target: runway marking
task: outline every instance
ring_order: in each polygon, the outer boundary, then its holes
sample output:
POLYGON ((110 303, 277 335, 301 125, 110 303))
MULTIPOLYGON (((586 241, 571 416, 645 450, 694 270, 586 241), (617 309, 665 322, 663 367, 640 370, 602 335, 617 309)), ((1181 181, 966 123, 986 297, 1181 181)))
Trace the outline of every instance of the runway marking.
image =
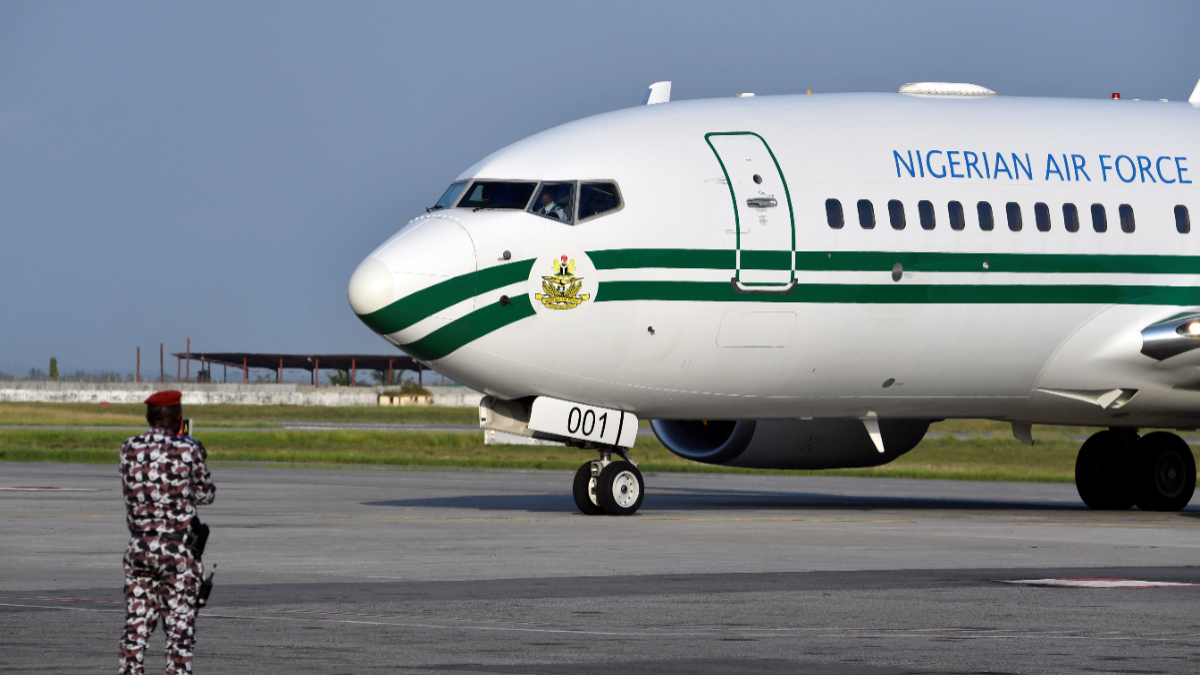
POLYGON ((805 522, 828 523, 870 523, 893 524, 915 524, 917 521, 907 520, 875 520, 853 519, 828 519, 806 518, 706 518, 672 517, 640 516, 634 520, 653 521, 677 521, 700 522, 805 522))
MULTIPOLYGON (((869 637, 883 634, 915 637, 952 634, 975 639, 1057 639, 1123 641, 1171 641, 1180 638, 1200 638, 1198 632, 1144 632, 1100 631, 992 629, 946 627, 901 629, 862 627, 676 627, 644 626, 580 627, 560 627, 530 622, 496 622, 516 625, 468 625, 464 623, 488 621, 440 617, 434 620, 464 622, 455 625, 409 621, 373 621, 365 619, 406 619, 398 615, 333 612, 310 610, 276 610, 280 613, 303 614, 309 616, 262 616, 218 613, 207 608, 200 616, 215 619, 271 621, 311 621, 327 623, 441 630, 464 630, 610 636, 634 638, 646 638, 650 632, 673 637, 691 637, 718 634, 766 634, 772 636, 825 633, 855 635, 869 637), (324 616, 355 616, 361 619, 320 618, 324 616)), ((119 613, 125 610, 118 609, 29 605, 0 602, 0 606, 66 611, 103 612, 119 613)))
POLYGON ((124 609, 101 609, 81 607, 60 607, 33 605, 10 603, 0 603, 0 606, 53 610, 66 611, 101 612, 124 612, 124 609))
POLYGON ((106 600, 82 598, 61 598, 38 596, 1 595, 0 595, 0 598, 9 599, 44 600, 78 602, 89 602, 119 604, 124 604, 124 601, 106 600))
POLYGON ((498 520, 512 520, 531 521, 544 520, 544 517, 463 517, 441 516, 345 516, 323 515, 282 515, 273 517, 283 519, 351 519, 374 520, 439 520, 468 521, 479 520, 483 521, 498 520))
POLYGON ((1122 588, 1139 588, 1199 587, 1200 584, 1191 583, 1143 581, 1128 579, 1104 578, 1054 578, 1050 579, 1012 580, 999 580, 1003 583, 1034 586, 1101 589, 1122 588))
POLYGON ((34 514, 0 514, 0 518, 124 518, 123 515, 114 514, 110 515, 106 514, 101 515, 91 514, 54 514, 50 515, 34 514))
MULTIPOLYGON (((883 634, 915 637, 952 634, 978 639, 984 638, 1005 639, 1065 639, 1169 641, 1179 638, 1199 638, 1200 632, 1162 632, 1128 633, 1117 631, 1026 630, 959 628, 946 627, 932 628, 900 629, 857 627, 753 627, 719 628, 634 626, 590 627, 548 627, 551 625, 517 622, 503 622, 518 625, 448 625, 426 622, 403 621, 404 616, 377 614, 362 614, 308 610, 279 610, 279 613, 302 614, 311 615, 300 617, 217 614, 206 612, 202 616, 238 620, 291 621, 314 621, 324 623, 434 629, 439 630, 462 630, 591 635, 637 638, 646 638, 650 632, 675 637, 691 637, 718 634, 765 634, 769 637, 816 633, 857 634, 866 637, 883 634), (322 616, 354 616, 363 618, 353 619, 319 618, 322 616), (399 621, 366 620, 388 618, 403 619, 399 621)), ((434 621, 479 621, 441 617, 434 621)))
POLYGON ((1162 524, 1140 523, 1078 523, 1056 522, 1011 522, 1005 524, 1016 526, 1062 526, 1095 527, 1138 528, 1161 528, 1184 529, 1200 529, 1200 525, 1162 524))
POLYGON ((108 489, 94 489, 72 488, 47 487, 31 486, 25 486, 23 487, 0 487, 0 492, 53 492, 57 493, 66 492, 102 492, 111 491, 108 489))
MULTIPOLYGON (((699 522, 806 522, 829 523, 872 523, 895 524, 913 524, 917 521, 905 520, 867 520, 845 519, 787 518, 703 518, 652 516, 638 516, 631 521, 676 521, 699 522)), ((539 521, 548 520, 548 517, 487 517, 417 516, 351 516, 317 515, 306 516, 300 515, 282 515, 273 517, 284 519, 351 519, 374 520, 410 520, 487 521, 494 520, 539 521)), ((551 515, 565 515, 556 513, 551 515)))

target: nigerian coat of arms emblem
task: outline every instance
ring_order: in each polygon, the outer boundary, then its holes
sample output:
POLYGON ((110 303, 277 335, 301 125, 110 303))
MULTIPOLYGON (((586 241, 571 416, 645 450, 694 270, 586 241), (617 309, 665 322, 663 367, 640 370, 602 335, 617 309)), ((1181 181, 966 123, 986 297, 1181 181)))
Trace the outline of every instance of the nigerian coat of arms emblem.
POLYGON ((546 276, 542 276, 542 289, 544 293, 535 293, 535 299, 541 302, 548 309, 562 310, 573 309, 590 298, 590 294, 580 292, 583 286, 583 277, 575 276, 576 262, 565 254, 551 261, 553 274, 546 276))

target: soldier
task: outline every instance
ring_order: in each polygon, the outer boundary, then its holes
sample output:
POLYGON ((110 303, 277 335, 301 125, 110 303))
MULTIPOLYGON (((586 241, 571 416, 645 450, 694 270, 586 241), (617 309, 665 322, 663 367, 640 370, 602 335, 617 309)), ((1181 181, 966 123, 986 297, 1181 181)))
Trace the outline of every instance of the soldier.
POLYGON ((205 461, 207 452, 200 443, 181 433, 182 419, 180 391, 161 391, 145 400, 150 431, 128 439, 121 448, 120 469, 131 538, 124 556, 126 623, 121 643, 121 675, 143 673, 144 650, 160 616, 167 639, 167 674, 192 673, 194 623, 203 568, 187 544, 193 543, 190 528, 198 504, 210 504, 216 491, 205 461))

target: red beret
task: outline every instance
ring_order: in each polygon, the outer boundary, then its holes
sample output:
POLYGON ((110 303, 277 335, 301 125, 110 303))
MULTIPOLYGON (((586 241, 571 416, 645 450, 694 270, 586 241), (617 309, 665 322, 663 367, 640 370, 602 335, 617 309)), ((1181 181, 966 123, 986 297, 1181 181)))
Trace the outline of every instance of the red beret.
POLYGON ((145 404, 153 406, 160 406, 165 407, 181 405, 181 392, 172 390, 156 392, 144 401, 145 404))

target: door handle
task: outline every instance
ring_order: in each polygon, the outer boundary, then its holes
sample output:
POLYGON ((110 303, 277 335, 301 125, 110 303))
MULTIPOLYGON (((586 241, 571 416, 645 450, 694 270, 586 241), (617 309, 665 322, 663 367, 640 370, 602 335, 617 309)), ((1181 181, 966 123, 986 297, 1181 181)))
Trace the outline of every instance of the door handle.
POLYGON ((767 197, 756 197, 747 199, 746 202, 748 206, 758 208, 768 208, 777 206, 777 202, 776 199, 767 197))

